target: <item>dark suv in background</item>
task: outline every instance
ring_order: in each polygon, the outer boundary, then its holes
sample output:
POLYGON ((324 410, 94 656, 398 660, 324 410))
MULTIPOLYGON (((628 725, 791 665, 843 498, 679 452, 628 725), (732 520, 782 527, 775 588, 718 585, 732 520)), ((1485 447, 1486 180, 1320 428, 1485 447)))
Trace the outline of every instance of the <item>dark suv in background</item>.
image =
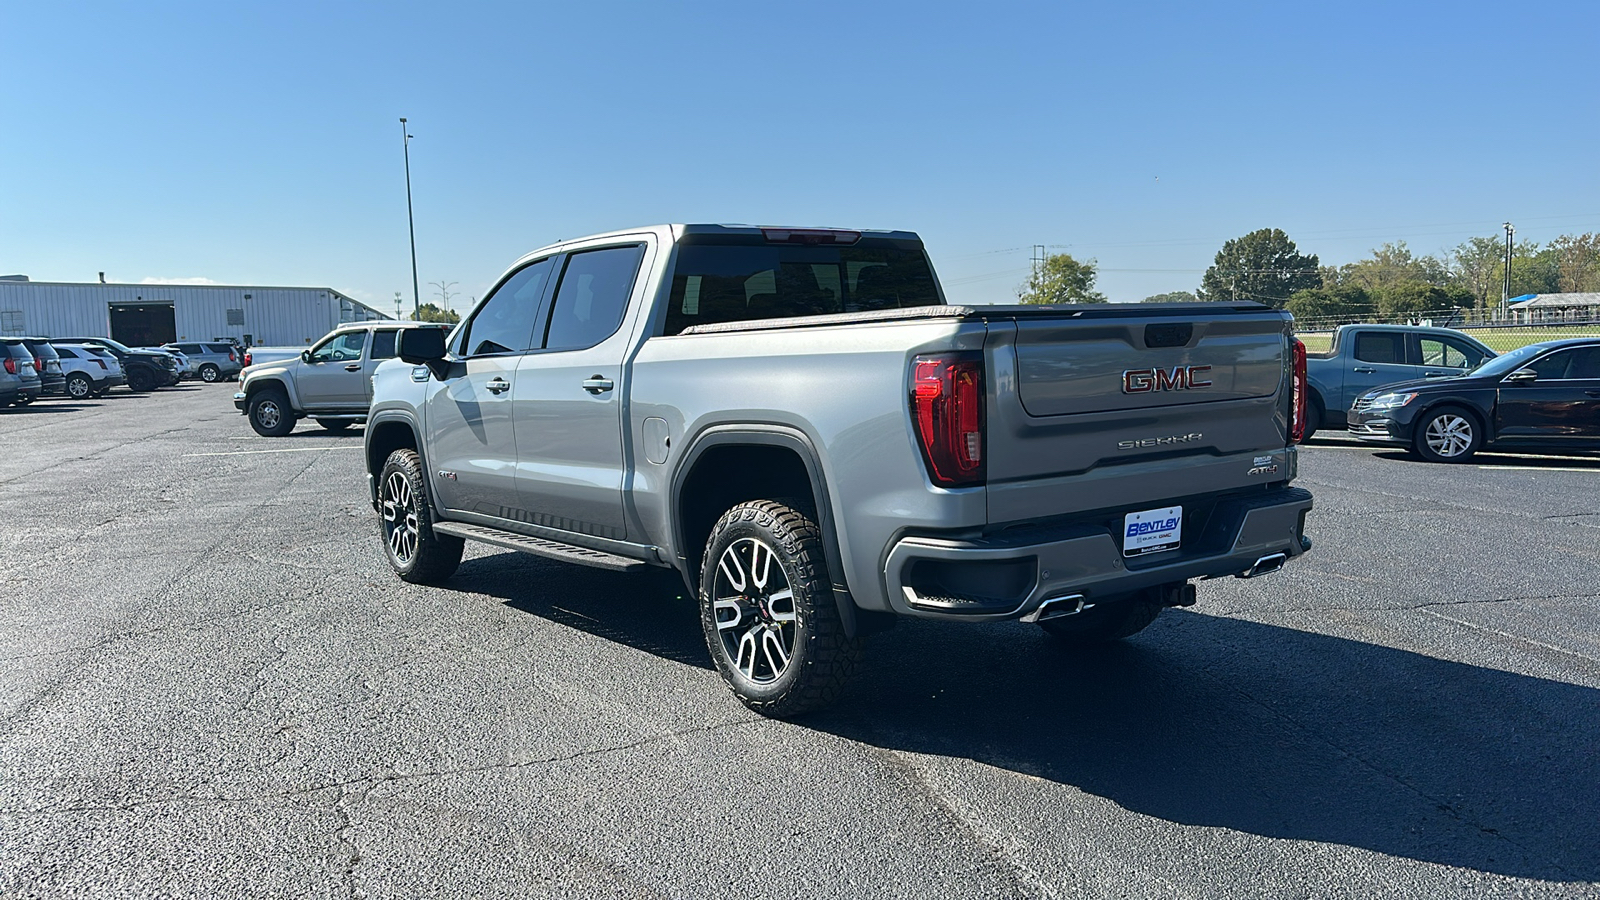
POLYGON ((176 358, 167 353, 158 351, 136 350, 109 338, 89 336, 66 336, 52 339, 62 343, 91 343, 103 346, 119 359, 123 367, 129 389, 135 391, 149 391, 165 385, 176 384, 178 379, 178 364, 176 358))
POLYGON ((59 355, 46 338, 23 337, 22 342, 33 353, 36 369, 41 377, 41 394, 46 396, 65 395, 65 374, 62 368, 59 355))

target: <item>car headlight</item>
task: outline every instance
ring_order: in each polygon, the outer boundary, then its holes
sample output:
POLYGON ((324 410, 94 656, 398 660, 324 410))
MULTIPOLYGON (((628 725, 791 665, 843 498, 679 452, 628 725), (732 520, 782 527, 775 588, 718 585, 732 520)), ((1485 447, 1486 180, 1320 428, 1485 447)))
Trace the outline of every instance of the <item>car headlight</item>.
POLYGON ((1384 393, 1374 397, 1367 409, 1390 409, 1402 407, 1406 405, 1416 398, 1418 393, 1384 393))

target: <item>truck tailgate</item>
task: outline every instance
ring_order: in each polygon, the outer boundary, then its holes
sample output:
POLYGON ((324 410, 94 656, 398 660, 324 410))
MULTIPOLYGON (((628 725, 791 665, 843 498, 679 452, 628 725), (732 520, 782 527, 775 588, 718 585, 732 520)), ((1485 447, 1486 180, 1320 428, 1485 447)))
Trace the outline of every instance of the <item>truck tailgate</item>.
POLYGON ((986 354, 993 378, 988 405, 988 519, 993 524, 1047 517, 1056 509, 1086 510, 1163 503, 1172 498, 1222 492, 1287 480, 1294 462, 1288 447, 1290 320, 1279 311, 1261 310, 1207 310, 1156 316, 1033 315, 990 320, 986 354))

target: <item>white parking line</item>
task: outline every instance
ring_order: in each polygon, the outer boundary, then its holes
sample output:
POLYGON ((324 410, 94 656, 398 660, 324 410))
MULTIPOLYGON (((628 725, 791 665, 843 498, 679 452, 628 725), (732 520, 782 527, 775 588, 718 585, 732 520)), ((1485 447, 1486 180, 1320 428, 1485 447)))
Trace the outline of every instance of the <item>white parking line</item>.
POLYGON ((184 454, 185 457, 206 457, 293 452, 310 452, 328 450, 362 450, 362 446, 325 446, 323 447, 310 447, 232 451, 184 454))
POLYGON ((1569 472, 1586 472, 1593 473, 1600 472, 1600 467, 1584 468, 1553 467, 1545 466, 1492 465, 1491 465, 1480 465, 1476 467, 1481 470, 1522 471, 1569 472))

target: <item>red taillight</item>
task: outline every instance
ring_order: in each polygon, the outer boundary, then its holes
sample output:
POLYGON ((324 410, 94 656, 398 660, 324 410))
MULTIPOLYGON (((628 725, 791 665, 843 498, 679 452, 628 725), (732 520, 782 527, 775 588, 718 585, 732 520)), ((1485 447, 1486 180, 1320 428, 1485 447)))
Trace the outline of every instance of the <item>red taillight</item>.
POLYGON ((246 351, 244 355, 244 360, 243 365, 248 368, 252 363, 252 352, 246 351))
POLYGON ((983 483, 985 475, 984 465, 983 364, 981 356, 976 354, 953 354, 933 357, 917 357, 913 364, 913 381, 910 401, 916 432, 933 482, 941 486, 963 486, 983 483))
POLYGON ((9 374, 15 375, 18 374, 18 368, 14 358, 7 356, 3 362, 4 369, 9 374))
POLYGON ((96 358, 93 361, 99 365, 102 370, 108 370, 104 360, 96 358))
POLYGON ((46 370, 44 359, 36 356, 33 361, 36 372, 43 374, 46 370))
POLYGON ((228 354, 228 361, 231 363, 236 361, 236 357, 234 352, 230 350, 228 354))
POLYGON ((1302 341, 1294 338, 1292 347, 1293 373, 1292 379, 1293 385, 1292 400, 1291 443, 1300 443, 1305 439, 1306 409, 1308 389, 1307 380, 1307 359, 1306 348, 1302 341))

